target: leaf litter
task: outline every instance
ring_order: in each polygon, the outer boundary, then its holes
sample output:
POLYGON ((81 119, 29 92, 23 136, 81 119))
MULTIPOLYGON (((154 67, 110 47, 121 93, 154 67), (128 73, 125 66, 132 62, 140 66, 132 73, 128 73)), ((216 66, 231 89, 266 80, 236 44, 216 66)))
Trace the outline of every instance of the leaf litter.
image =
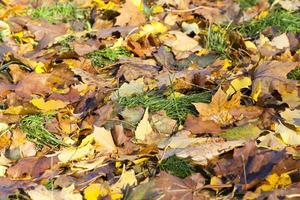
POLYGON ((59 199, 63 200, 130 199, 278 199, 299 197, 300 141, 300 122, 299 79, 300 75, 299 2, 291 0, 263 1, 250 0, 228 1, 210 1, 196 0, 174 1, 170 0, 150 1, 131 0, 121 1, 94 0, 88 1, 8 1, 0 1, 0 195, 0 199, 45 200, 59 199))

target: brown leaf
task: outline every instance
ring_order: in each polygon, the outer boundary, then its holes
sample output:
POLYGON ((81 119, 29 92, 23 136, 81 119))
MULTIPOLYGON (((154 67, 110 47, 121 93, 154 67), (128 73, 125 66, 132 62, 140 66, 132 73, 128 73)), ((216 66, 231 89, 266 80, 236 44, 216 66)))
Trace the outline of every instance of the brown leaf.
POLYGON ((219 175, 230 177, 231 180, 236 184, 239 189, 246 190, 252 188, 269 174, 277 163, 284 158, 285 152, 283 151, 258 150, 254 142, 249 142, 245 146, 241 148, 237 148, 234 150, 233 159, 222 159, 216 162, 215 172, 219 175))
POLYGON ((194 134, 201 134, 210 133, 214 134, 221 133, 222 131, 220 125, 215 122, 212 120, 210 120, 202 121, 201 118, 192 116, 193 115, 188 115, 184 125, 185 129, 190 131, 194 134))
POLYGON ((171 175, 165 172, 161 172, 158 176, 158 177, 154 179, 155 185, 155 189, 164 194, 162 198, 164 200, 176 200, 174 199, 183 200, 187 199, 192 200, 202 199, 200 198, 202 197, 193 192, 197 190, 204 186, 205 181, 204 176, 203 178, 201 174, 195 174, 185 178, 186 179, 181 179, 177 177, 171 175))
POLYGON ((51 91, 50 86, 47 80, 50 76, 50 74, 46 74, 29 73, 31 74, 27 74, 23 79, 18 82, 14 89, 16 94, 21 97, 29 100, 33 94, 45 95, 45 94, 50 92, 51 91))
POLYGON ((55 165, 58 161, 58 160, 57 156, 53 157, 39 157, 41 158, 36 157, 32 157, 24 158, 20 160, 14 165, 12 167, 8 168, 7 173, 8 176, 14 178, 36 178, 40 176, 48 169, 49 169, 55 165))
POLYGON ((145 22, 145 18, 143 14, 138 10, 140 9, 131 2, 133 1, 127 0, 123 6, 120 11, 121 14, 116 18, 116 22, 115 25, 120 26, 124 26, 128 25, 135 26, 139 25, 145 22))

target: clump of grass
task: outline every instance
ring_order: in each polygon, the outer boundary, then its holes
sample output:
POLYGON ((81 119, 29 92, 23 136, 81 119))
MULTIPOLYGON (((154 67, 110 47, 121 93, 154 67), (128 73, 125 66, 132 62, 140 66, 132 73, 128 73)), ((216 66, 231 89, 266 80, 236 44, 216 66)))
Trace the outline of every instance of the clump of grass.
POLYGON ((300 32, 300 13, 298 12, 292 12, 277 8, 272 11, 271 11, 269 15, 260 19, 254 19, 248 22, 243 23, 239 28, 239 31, 243 34, 249 37, 253 37, 258 36, 260 32, 269 27, 271 27, 277 30, 281 33, 287 32, 298 33, 300 32))
POLYGON ((298 67, 287 74, 287 78, 289 79, 296 80, 300 80, 300 66, 298 66, 298 67))
POLYGON ((258 2, 258 0, 239 0, 239 2, 240 8, 244 10, 256 5, 258 2))
POLYGON ((88 54, 87 53, 87 58, 91 59, 91 61, 94 67, 95 66, 102 67, 113 63, 113 62, 117 61, 117 59, 124 57, 128 57, 130 56, 130 52, 125 49, 121 47, 113 48, 108 48, 110 47, 94 51, 88 54))
POLYGON ((71 42, 75 40, 75 36, 71 35, 68 36, 64 38, 59 41, 58 42, 58 43, 61 47, 61 51, 67 51, 72 50, 72 46, 71 48, 70 43, 71 42))
POLYGON ((188 113, 196 114, 197 113, 192 103, 201 102, 209 102, 211 96, 209 92, 205 92, 178 97, 176 97, 173 95, 166 97, 162 95, 156 94, 154 92, 146 94, 130 97, 123 97, 119 98, 119 102, 122 106, 129 107, 135 107, 141 105, 149 108, 150 112, 156 112, 161 110, 165 110, 168 116, 176 120, 180 124, 184 123, 185 120, 188 113))
POLYGON ((160 170, 161 170, 165 171, 175 176, 182 178, 184 178, 192 174, 193 170, 193 168, 188 162, 186 159, 183 159, 179 158, 175 155, 172 156, 167 158, 163 160, 162 161, 159 165, 160 170))
POLYGON ((225 57, 227 57, 229 56, 228 47, 228 42, 227 44, 228 39, 227 28, 225 29, 218 26, 213 25, 208 27, 208 31, 206 40, 206 44, 207 48, 225 57))
POLYGON ((72 3, 68 2, 66 3, 56 3, 48 6, 44 6, 36 8, 31 9, 28 11, 28 15, 29 15, 36 19, 45 19, 52 23, 65 22, 69 22, 77 19, 81 20, 85 18, 85 13, 86 11, 80 8, 79 8, 75 5, 72 3))
POLYGON ((53 119, 53 115, 45 115, 39 114, 37 115, 31 115, 26 117, 21 120, 20 125, 21 130, 25 133, 26 133, 27 138, 37 144, 38 147, 41 148, 45 145, 52 147, 56 147, 62 144, 64 144, 46 129, 44 125, 46 121, 51 119, 52 117, 53 119))

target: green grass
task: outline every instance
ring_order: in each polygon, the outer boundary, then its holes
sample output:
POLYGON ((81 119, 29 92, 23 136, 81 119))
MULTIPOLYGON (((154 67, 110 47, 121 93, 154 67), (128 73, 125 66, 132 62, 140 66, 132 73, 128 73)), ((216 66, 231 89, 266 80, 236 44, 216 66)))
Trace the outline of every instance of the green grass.
POLYGON ((127 107, 135 107, 141 105, 149 108, 150 112, 156 112, 161 110, 165 110, 168 116, 176 120, 180 124, 184 123, 185 120, 188 113, 196 114, 197 113, 192 103, 201 102, 210 102, 211 94, 207 92, 200 93, 188 95, 180 97, 174 97, 172 94, 168 97, 159 94, 155 94, 155 91, 150 93, 136 96, 132 97, 123 97, 119 98, 119 102, 122 106, 127 107))
POLYGON ((53 119, 53 115, 46 115, 39 114, 35 115, 30 115, 22 119, 20 123, 20 127, 23 132, 26 133, 27 138, 37 144, 38 148, 42 148, 44 145, 52 147, 56 147, 62 144, 63 144, 60 140, 55 137, 55 135, 54 135, 47 130, 44 125, 46 121, 51 119, 52 117, 53 119))
POLYGON ((240 8, 244 10, 254 6, 258 3, 258 0, 239 0, 239 2, 240 8))
POLYGON ((69 3, 56 3, 48 6, 44 6, 36 8, 30 9, 27 14, 27 15, 31 16, 35 19, 45 19, 52 23, 67 22, 69 22, 77 19, 81 20, 85 18, 85 13, 86 11, 77 7, 77 6, 72 3, 68 2, 69 3))
POLYGON ((223 28, 213 25, 208 27, 208 31, 206 39, 206 44, 207 48, 213 51, 222 56, 227 57, 229 56, 228 41, 227 43, 228 39, 227 28, 223 28))
POLYGON ((116 61, 120 58, 124 57, 128 57, 131 55, 130 52, 123 48, 122 47, 112 48, 106 47, 108 48, 100 49, 102 50, 97 50, 88 54, 87 53, 87 58, 89 58, 94 66, 102 67, 108 65, 109 65, 116 61))
POLYGON ((287 74, 287 78, 289 79, 296 80, 300 80, 300 66, 298 66, 298 67, 287 74))
POLYGON ((75 36, 70 35, 66 37, 57 42, 57 45, 58 43, 61 47, 61 51, 63 51, 63 52, 72 50, 72 48, 69 43, 75 40, 75 36))
POLYGON ((182 178, 184 178, 192 174, 193 170, 193 167, 188 163, 186 159, 183 159, 179 158, 175 155, 172 156, 167 158, 163 160, 162 161, 159 165, 160 170, 166 171, 167 172, 175 176, 182 178))
POLYGON ((281 33, 287 32, 298 33, 300 32, 300 13, 298 12, 292 12, 277 8, 270 12, 269 15, 263 18, 259 19, 254 19, 248 22, 243 23, 238 29, 243 35, 250 37, 255 37, 259 35, 263 30, 269 27, 276 29, 281 33))

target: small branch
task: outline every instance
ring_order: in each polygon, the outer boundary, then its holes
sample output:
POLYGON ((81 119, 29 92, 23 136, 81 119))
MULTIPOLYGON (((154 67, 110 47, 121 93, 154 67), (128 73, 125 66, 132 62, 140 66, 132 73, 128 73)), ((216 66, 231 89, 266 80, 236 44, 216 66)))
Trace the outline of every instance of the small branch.
POLYGON ((181 13, 190 12, 203 8, 207 8, 205 9, 209 8, 205 6, 199 6, 189 9, 181 9, 183 10, 177 9, 164 9, 168 12, 172 12, 181 13))

